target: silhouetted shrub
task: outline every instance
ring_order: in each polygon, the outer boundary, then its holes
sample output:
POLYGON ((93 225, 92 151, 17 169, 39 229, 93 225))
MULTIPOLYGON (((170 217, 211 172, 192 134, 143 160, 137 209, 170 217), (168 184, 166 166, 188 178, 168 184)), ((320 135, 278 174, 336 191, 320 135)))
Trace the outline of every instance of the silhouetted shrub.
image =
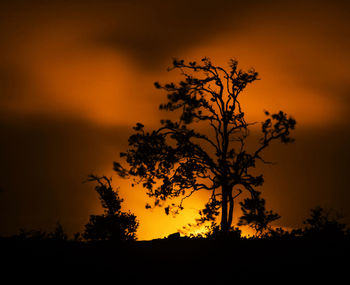
POLYGON ((23 240, 40 241, 47 240, 64 241, 68 240, 68 237, 64 230, 62 225, 58 222, 57 221, 55 230, 52 232, 47 232, 40 230, 30 229, 32 230, 20 229, 18 234, 13 235, 12 238, 19 240, 23 240))
POLYGON ((61 226, 60 222, 57 222, 55 230, 47 235, 48 239, 50 239, 58 241, 64 241, 68 240, 68 237, 64 230, 62 224, 61 226))
POLYGON ((121 212, 121 203, 124 201, 119 196, 117 191, 112 188, 110 179, 104 176, 100 177, 89 175, 89 181, 95 181, 99 184, 94 188, 99 195, 102 206, 105 210, 103 215, 91 215, 88 224, 85 225, 85 231, 82 236, 87 240, 94 241, 101 240, 124 241, 136 240, 136 232, 139 224, 135 215, 130 212, 121 212))
POLYGON ((39 241, 47 239, 48 236, 46 232, 39 230, 29 230, 21 228, 19 231, 19 233, 12 236, 12 238, 20 240, 32 240, 39 241))
POLYGON ((280 227, 276 228, 271 228, 267 231, 262 234, 259 238, 268 239, 280 240, 283 239, 283 240, 288 239, 290 239, 288 240, 300 238, 303 236, 303 232, 302 229, 296 229, 288 230, 281 228, 283 227, 280 227))
POLYGON ((304 221, 305 228, 303 230, 303 234, 305 237, 323 239, 336 239, 343 238, 346 234, 346 225, 340 222, 341 216, 337 212, 329 210, 328 211, 319 206, 311 209, 311 213, 309 218, 304 221))
POLYGON ((228 230, 227 231, 223 231, 220 226, 215 223, 212 223, 211 226, 207 227, 208 231, 203 236, 209 239, 220 240, 220 239, 227 240, 239 240, 241 237, 241 231, 238 227, 234 228, 232 227, 228 230))

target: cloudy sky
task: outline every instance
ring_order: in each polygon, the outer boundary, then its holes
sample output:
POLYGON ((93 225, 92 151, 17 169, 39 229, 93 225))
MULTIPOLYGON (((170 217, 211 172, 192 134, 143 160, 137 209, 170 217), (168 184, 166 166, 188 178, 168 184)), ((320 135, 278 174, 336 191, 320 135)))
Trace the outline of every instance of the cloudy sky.
POLYGON ((230 58, 237 58, 242 68, 254 67, 262 78, 248 88, 242 99, 249 121, 263 120, 263 110, 278 111, 283 110, 297 119, 296 142, 291 145, 273 145, 266 155, 277 164, 262 168, 266 182, 261 190, 267 201, 267 206, 282 215, 277 225, 290 227, 300 225, 311 207, 318 205, 336 209, 344 214, 346 222, 350 220, 348 184, 350 153, 350 123, 348 119, 350 108, 350 12, 348 1, 234 1, 155 0, 143 1, 82 0, 72 1, 38 1, 11 0, 0 4, 0 156, 0 234, 13 234, 20 228, 52 229, 59 220, 69 233, 81 231, 90 214, 101 213, 101 209, 92 184, 82 183, 90 173, 112 175, 114 184, 120 186, 120 195, 125 199, 124 207, 137 215, 140 221, 139 239, 162 237, 193 221, 204 200, 200 195, 185 204, 186 210, 175 219, 164 215, 161 209, 145 210, 146 197, 141 188, 130 189, 128 181, 120 180, 112 172, 112 163, 127 146, 127 138, 132 132, 131 128, 137 121, 154 128, 165 115, 158 111, 158 105, 164 101, 166 95, 153 87, 153 81, 165 82, 177 79, 178 75, 165 71, 174 57, 197 61, 206 55, 215 63, 225 67, 230 58))

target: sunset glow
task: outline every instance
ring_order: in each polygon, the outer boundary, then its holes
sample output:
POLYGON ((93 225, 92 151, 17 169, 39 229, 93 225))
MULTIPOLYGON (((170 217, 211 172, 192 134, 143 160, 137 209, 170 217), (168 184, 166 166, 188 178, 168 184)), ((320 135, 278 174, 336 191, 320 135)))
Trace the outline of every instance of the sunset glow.
MULTIPOLYGON (((201 18, 192 18, 184 12, 183 19, 165 16, 179 5, 186 6, 186 1, 175 4, 160 3, 132 5, 126 2, 93 1, 81 10, 79 3, 71 6, 54 1, 36 9, 25 9, 27 4, 17 11, 11 3, 7 4, 2 22, 3 42, 0 52, 0 112, 4 137, 11 138, 2 142, 4 171, 0 188, 4 190, 2 204, 11 206, 26 188, 28 200, 19 202, 16 207, 5 207, 0 214, 13 216, 14 222, 4 222, 3 231, 8 234, 23 226, 46 227, 60 220, 70 233, 81 230, 90 215, 101 210, 92 185, 82 183, 89 173, 112 176, 114 185, 120 187, 120 196, 125 199, 123 207, 134 212, 140 222, 138 238, 142 240, 164 237, 195 221, 207 198, 207 194, 199 195, 187 200, 185 210, 176 217, 166 216, 162 207, 146 211, 145 204, 150 201, 141 186, 131 188, 131 182, 118 178, 112 170, 112 164, 127 145, 127 140, 136 122, 141 122, 148 128, 156 127, 167 114, 157 109, 167 95, 155 89, 153 83, 157 81, 164 83, 177 80, 181 76, 167 71, 174 57, 197 61, 206 56, 212 59, 213 63, 226 67, 230 58, 236 58, 243 69, 255 68, 261 80, 248 87, 241 100, 250 123, 264 120, 264 110, 275 112, 282 110, 293 116, 297 122, 296 143, 288 149, 278 145, 268 156, 279 163, 268 167, 261 165, 266 181, 262 191, 271 207, 284 217, 278 222, 285 226, 295 226, 311 204, 319 203, 342 208, 348 212, 346 150, 349 142, 348 131, 350 59, 349 53, 348 20, 341 7, 314 2, 300 10, 290 3, 276 7, 271 2, 263 9, 258 5, 250 10, 242 7, 242 18, 230 20, 236 8, 231 6, 214 14, 215 21, 202 25, 196 24, 201 18), (340 162, 335 164, 330 162, 335 156, 340 162), (45 205, 41 211, 35 203, 45 205), (334 140, 328 139, 335 131, 334 140), (338 188, 329 192, 331 185, 338 188), (33 170, 32 163, 36 164, 37 170, 33 170), (319 5, 316 12, 313 5, 319 5)), ((239 214, 239 204, 237 203, 235 219, 239 214)), ((202 233, 202 228, 195 230, 192 234, 202 233)))

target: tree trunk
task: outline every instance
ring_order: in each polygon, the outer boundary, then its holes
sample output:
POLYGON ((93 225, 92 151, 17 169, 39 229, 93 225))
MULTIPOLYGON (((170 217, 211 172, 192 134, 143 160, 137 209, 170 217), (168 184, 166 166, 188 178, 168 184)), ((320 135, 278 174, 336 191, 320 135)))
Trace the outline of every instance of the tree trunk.
POLYGON ((226 115, 225 107, 222 101, 223 119, 223 123, 222 148, 221 161, 220 165, 222 170, 222 209, 221 228, 222 232, 226 233, 229 229, 228 220, 228 212, 227 214, 228 206, 228 198, 230 191, 228 183, 229 169, 227 161, 227 153, 229 142, 229 135, 227 130, 228 124, 228 119, 226 115))
POLYGON ((227 214, 228 208, 227 210, 228 199, 228 195, 227 186, 222 186, 222 207, 221 224, 221 229, 223 232, 227 232, 229 228, 228 223, 228 218, 227 214))
POLYGON ((228 216, 227 227, 230 228, 232 224, 233 216, 234 204, 234 200, 232 196, 232 190, 231 188, 228 195, 229 199, 229 205, 228 216))

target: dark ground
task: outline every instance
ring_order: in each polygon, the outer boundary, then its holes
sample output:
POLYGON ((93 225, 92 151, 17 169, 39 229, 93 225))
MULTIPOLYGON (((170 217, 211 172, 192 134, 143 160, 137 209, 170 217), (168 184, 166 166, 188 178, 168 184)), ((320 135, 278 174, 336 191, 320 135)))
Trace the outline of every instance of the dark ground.
POLYGON ((36 283, 71 282, 82 284, 88 282, 114 284, 155 284, 218 284, 222 283, 229 284, 267 282, 266 284, 297 284, 301 282, 311 284, 336 284, 347 283, 349 279, 350 261, 350 248, 348 240, 335 241, 295 240, 236 240, 228 242, 217 240, 186 239, 142 241, 126 244, 97 243, 91 244, 68 241, 60 241, 48 240, 41 241, 25 240, 17 240, 2 238, 0 242, 1 257, 2 263, 0 270, 2 277, 10 277, 8 285, 32 281, 36 283))

